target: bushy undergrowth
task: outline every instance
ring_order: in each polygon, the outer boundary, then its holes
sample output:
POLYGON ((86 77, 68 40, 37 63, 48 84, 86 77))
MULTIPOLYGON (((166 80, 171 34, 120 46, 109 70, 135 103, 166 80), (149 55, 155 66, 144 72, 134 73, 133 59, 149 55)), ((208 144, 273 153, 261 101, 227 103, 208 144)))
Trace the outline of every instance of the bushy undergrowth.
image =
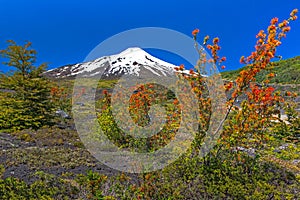
POLYGON ((0 179, 0 194, 3 199, 68 199, 74 198, 79 199, 186 199, 297 199, 300 188, 300 179, 294 174, 270 162, 261 161, 257 158, 252 158, 245 154, 239 154, 232 152, 223 152, 221 157, 207 160, 198 158, 191 158, 187 155, 182 157, 177 161, 164 169, 156 172, 136 175, 122 173, 118 175, 108 176, 94 172, 88 171, 86 175, 77 175, 77 179, 69 179, 64 176, 57 177, 41 172, 36 174, 40 179, 34 183, 28 184, 14 178, 0 179), (240 156, 240 161, 236 161, 236 156, 240 156))
MULTIPOLYGON (((26 199, 30 200, 37 199, 41 200, 60 199, 72 199, 73 195, 78 192, 78 189, 69 184, 62 179, 49 174, 44 174, 46 173, 40 171, 35 173, 35 175, 38 180, 30 184, 28 184, 23 181, 16 178, 10 177, 4 179, 0 178, 0 195, 1 199, 6 200, 15 200, 26 199)), ((4 170, 1 171, 4 172, 4 170)))

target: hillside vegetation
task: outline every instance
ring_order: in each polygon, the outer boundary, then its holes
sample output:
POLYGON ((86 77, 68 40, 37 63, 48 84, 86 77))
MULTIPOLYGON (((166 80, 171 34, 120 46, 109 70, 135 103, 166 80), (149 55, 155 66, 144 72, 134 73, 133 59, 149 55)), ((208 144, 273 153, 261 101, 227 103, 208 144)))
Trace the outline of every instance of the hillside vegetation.
MULTIPOLYGON (((258 82, 262 82, 265 78, 270 72, 270 70, 275 74, 274 78, 270 80, 270 83, 283 84, 300 84, 300 56, 296 56, 296 57, 284 60, 279 60, 281 61, 274 62, 274 66, 273 69, 263 71, 257 74, 256 79, 258 82)), ((221 73, 224 80, 235 80, 241 71, 247 68, 248 67, 243 67, 237 70, 223 72, 221 73)))

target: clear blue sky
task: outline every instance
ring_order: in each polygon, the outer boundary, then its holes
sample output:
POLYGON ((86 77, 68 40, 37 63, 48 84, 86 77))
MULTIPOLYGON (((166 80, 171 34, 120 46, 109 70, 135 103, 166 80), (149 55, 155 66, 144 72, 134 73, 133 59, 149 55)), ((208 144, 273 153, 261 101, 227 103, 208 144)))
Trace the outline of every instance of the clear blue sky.
MULTIPOLYGON (((217 36, 221 39, 222 55, 227 56, 227 69, 235 69, 240 67, 239 58, 243 55, 248 55, 253 49, 255 41, 255 36, 258 31, 267 27, 271 18, 275 16, 284 19, 289 16, 290 11, 295 8, 300 8, 300 0, 226 0, 205 1, 197 0, 153 0, 149 1, 141 0, 71 0, 0 0, 0 49, 6 48, 6 40, 12 39, 22 44, 26 41, 32 41, 34 49, 38 50, 38 63, 45 62, 49 63, 49 69, 83 61, 89 52, 102 41, 115 34, 129 29, 148 26, 169 28, 190 35, 193 28, 199 28, 201 36, 208 34, 213 37, 217 36)), ((285 58, 300 55, 300 23, 296 20, 292 25, 291 31, 283 42, 283 46, 279 48, 279 53, 285 58)), ((180 61, 167 54, 153 51, 154 55, 176 64, 180 61)), ((0 65, 0 70, 6 71, 5 66, 0 65)))

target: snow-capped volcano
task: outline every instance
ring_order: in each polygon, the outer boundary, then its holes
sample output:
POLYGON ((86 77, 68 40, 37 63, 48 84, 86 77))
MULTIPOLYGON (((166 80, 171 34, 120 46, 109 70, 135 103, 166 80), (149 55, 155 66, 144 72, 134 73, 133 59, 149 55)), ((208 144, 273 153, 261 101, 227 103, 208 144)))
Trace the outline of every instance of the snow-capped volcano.
POLYGON ((139 48, 135 47, 136 48, 129 48, 116 55, 107 56, 99 58, 93 61, 71 65, 68 65, 47 71, 44 74, 49 77, 60 78, 75 77, 76 75, 80 75, 84 77, 90 77, 102 74, 102 77, 119 77, 125 74, 139 76, 140 72, 144 70, 148 70, 147 74, 150 72, 158 76, 167 76, 173 74, 176 66, 167 62, 161 60, 149 54, 143 50, 139 48))

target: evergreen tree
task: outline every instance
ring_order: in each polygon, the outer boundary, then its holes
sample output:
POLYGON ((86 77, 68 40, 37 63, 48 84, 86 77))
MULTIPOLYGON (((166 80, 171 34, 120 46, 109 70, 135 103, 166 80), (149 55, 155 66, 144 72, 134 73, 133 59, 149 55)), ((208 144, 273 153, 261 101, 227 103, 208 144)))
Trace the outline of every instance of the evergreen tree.
POLYGON ((3 64, 14 68, 13 74, 9 75, 4 73, 0 75, 0 129, 17 130, 28 128, 37 129, 42 126, 51 124, 53 118, 54 108, 50 98, 51 82, 45 78, 41 76, 42 72, 46 70, 47 64, 42 64, 37 67, 33 66, 36 60, 36 51, 30 48, 32 43, 28 42, 23 46, 17 45, 15 41, 9 40, 9 44, 7 48, 3 50, 0 50, 0 54, 8 60, 3 64))

